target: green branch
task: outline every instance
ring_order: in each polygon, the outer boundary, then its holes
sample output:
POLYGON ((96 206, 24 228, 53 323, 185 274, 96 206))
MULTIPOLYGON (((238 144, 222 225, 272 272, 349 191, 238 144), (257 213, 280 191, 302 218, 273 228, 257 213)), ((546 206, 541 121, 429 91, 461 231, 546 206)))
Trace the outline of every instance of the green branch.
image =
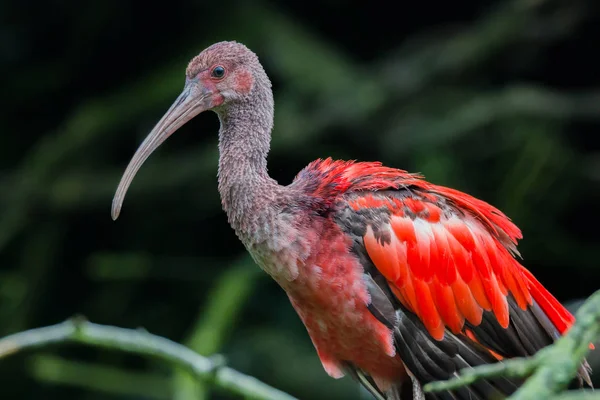
POLYGON ((460 371, 460 376, 446 381, 441 381, 429 383, 424 386, 425 392, 435 392, 447 390, 453 390, 473 383, 481 379, 490 378, 501 376, 512 378, 519 378, 530 375, 538 365, 538 359, 520 358, 517 358, 493 364, 484 365, 471 369, 465 369, 460 371))
POLYGON ((10 355, 21 350, 43 347, 50 345, 71 342, 127 352, 156 358, 188 370, 198 378, 209 382, 222 389, 242 396, 247 399, 262 400, 295 400, 293 397, 269 386, 252 377, 245 375, 230 368, 222 366, 222 363, 199 355, 186 347, 167 339, 154 335, 142 330, 134 330, 96 324, 80 319, 72 319, 56 325, 33 329, 8 336, 0 340, 0 358, 10 355))
POLYGON ((549 400, 600 400, 600 393, 595 391, 592 389, 585 389, 583 390, 577 390, 567 391, 553 397, 549 400))
MULTIPOLYGON (((502 376, 524 378, 530 376, 528 380, 509 399, 514 400, 522 400, 546 398, 551 399, 567 387, 580 369, 585 356, 589 350, 589 345, 600 336, 600 291, 597 291, 582 305, 576 315, 577 320, 566 335, 557 340, 554 344, 543 349, 533 356, 528 358, 516 358, 493 364, 462 370, 459 377, 447 381, 433 382, 425 385, 424 391, 434 392, 455 389, 472 383, 480 379, 502 376)), ((592 394, 579 397, 574 394, 562 394, 556 399, 568 399, 573 398, 590 399, 594 398, 592 394)))

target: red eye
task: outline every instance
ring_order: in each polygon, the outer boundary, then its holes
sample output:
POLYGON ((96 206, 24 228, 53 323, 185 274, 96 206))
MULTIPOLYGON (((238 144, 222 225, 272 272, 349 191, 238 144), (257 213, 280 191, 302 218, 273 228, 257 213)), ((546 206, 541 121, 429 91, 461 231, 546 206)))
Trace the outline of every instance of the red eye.
POLYGON ((225 68, 221 66, 217 66, 215 67, 214 67, 211 73, 211 76, 218 79, 222 78, 225 74, 225 68))

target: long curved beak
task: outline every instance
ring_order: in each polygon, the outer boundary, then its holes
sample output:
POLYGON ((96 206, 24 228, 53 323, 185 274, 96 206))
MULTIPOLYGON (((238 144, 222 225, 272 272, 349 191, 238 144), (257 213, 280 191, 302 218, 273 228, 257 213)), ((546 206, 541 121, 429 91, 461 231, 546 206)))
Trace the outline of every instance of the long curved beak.
POLYGON ((116 220, 119 216, 126 193, 135 175, 146 160, 167 138, 187 122, 200 113, 212 108, 212 92, 206 89, 195 80, 188 80, 183 91, 175 101, 170 108, 144 140, 139 147, 128 165, 122 177, 113 199, 111 213, 112 219, 116 220))

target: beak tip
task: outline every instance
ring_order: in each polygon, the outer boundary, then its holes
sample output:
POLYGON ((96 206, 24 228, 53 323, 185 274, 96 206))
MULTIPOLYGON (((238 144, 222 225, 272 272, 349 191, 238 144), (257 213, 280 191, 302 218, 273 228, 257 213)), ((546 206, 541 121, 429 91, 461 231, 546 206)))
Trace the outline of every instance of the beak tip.
POLYGON ((117 205, 113 205, 112 209, 111 210, 111 217, 113 221, 116 221, 120 215, 121 207, 117 205))

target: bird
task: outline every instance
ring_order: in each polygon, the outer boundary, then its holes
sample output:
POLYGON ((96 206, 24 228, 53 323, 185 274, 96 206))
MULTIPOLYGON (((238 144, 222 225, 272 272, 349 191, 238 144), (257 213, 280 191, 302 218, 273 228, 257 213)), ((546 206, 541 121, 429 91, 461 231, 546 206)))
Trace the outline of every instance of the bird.
MULTIPOLYGON (((423 384, 458 376, 461 369, 496 363, 508 358, 530 356, 557 340, 574 324, 575 318, 520 262, 516 242, 522 238, 521 231, 500 209, 461 191, 430 183, 422 175, 372 162, 346 161, 327 158, 315 160, 302 169, 289 185, 281 185, 268 175, 267 163, 274 118, 274 101, 271 83, 256 54, 238 41, 225 41, 210 45, 188 63, 183 91, 137 149, 122 177, 112 202, 112 219, 118 219, 127 190, 144 161, 172 134, 197 115, 210 109, 216 113, 220 121, 219 135, 218 190, 229 223, 252 258, 282 288, 305 327, 326 373, 333 378, 352 377, 378 400, 422 399, 490 399, 510 395, 522 384, 522 380, 502 377, 485 379, 452 391, 424 394, 423 384)), ((589 367, 584 361, 579 370, 579 381, 590 384, 589 367)))

